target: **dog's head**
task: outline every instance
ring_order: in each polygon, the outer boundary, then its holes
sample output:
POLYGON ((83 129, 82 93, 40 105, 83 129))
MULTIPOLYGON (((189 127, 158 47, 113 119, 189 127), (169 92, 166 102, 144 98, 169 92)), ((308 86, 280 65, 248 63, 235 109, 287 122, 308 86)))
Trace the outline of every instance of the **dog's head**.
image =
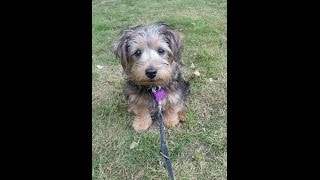
POLYGON ((139 85, 166 85, 177 76, 181 62, 180 56, 181 52, 182 40, 181 34, 175 32, 173 28, 166 24, 162 23, 155 24, 144 26, 138 26, 124 31, 119 41, 115 46, 116 56, 119 57, 124 71, 128 78, 139 85))

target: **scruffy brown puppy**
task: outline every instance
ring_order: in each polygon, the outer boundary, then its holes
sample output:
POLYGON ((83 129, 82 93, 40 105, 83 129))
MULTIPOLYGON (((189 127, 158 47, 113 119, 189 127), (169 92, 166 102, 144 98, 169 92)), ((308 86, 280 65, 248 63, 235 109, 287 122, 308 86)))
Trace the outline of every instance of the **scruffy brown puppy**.
POLYGON ((165 98, 161 100, 162 110, 164 117, 164 123, 166 127, 172 127, 178 124, 179 120, 183 121, 185 117, 185 104, 189 91, 189 83, 182 78, 180 71, 181 61, 180 57, 182 44, 181 34, 174 31, 174 29, 168 25, 163 23, 158 23, 145 26, 139 26, 125 30, 116 46, 116 56, 120 58, 125 76, 126 85, 124 91, 126 97, 130 104, 129 111, 136 115, 132 125, 136 132, 148 129, 152 123, 151 116, 156 113, 158 109, 153 92, 156 90, 160 90, 164 92, 165 98))

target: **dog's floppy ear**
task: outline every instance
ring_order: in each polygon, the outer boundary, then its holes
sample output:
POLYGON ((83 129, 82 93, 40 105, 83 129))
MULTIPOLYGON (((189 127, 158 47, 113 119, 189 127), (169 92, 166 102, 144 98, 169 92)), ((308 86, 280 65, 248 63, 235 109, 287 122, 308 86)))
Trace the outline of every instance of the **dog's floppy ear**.
POLYGON ((117 58, 120 58, 120 61, 122 66, 125 71, 127 67, 129 59, 128 50, 128 40, 131 36, 133 32, 133 30, 129 29, 131 30, 124 30, 124 31, 121 37, 117 43, 114 48, 115 49, 115 53, 117 58))
POLYGON ((164 23, 160 23, 160 26, 161 24, 163 30, 163 34, 165 35, 167 42, 169 45, 170 49, 171 49, 173 54, 174 60, 180 62, 182 47, 182 39, 183 37, 181 33, 177 32, 175 32, 173 27, 169 26, 169 25, 164 23))

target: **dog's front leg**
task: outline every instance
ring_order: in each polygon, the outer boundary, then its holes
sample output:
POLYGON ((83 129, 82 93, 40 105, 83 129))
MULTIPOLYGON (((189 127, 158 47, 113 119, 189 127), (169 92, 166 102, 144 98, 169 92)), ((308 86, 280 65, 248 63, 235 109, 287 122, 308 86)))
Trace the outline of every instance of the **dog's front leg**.
POLYGON ((152 121, 149 110, 145 107, 143 105, 139 105, 135 104, 130 106, 132 107, 128 110, 134 113, 136 115, 132 125, 135 131, 139 132, 140 131, 147 130, 150 126, 152 123, 152 121))
POLYGON ((163 112, 164 116, 164 122, 165 126, 169 128, 173 127, 179 123, 179 117, 178 113, 181 111, 182 107, 183 106, 177 105, 175 106, 173 106, 169 108, 163 112))

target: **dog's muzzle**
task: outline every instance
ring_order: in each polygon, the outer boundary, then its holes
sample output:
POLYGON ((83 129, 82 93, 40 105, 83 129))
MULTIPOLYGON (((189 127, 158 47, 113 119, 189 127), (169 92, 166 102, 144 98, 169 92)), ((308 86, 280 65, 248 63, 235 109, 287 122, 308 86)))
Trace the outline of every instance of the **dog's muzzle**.
POLYGON ((145 72, 146 76, 150 79, 154 79, 156 77, 157 71, 157 70, 150 68, 152 69, 147 69, 145 72))

